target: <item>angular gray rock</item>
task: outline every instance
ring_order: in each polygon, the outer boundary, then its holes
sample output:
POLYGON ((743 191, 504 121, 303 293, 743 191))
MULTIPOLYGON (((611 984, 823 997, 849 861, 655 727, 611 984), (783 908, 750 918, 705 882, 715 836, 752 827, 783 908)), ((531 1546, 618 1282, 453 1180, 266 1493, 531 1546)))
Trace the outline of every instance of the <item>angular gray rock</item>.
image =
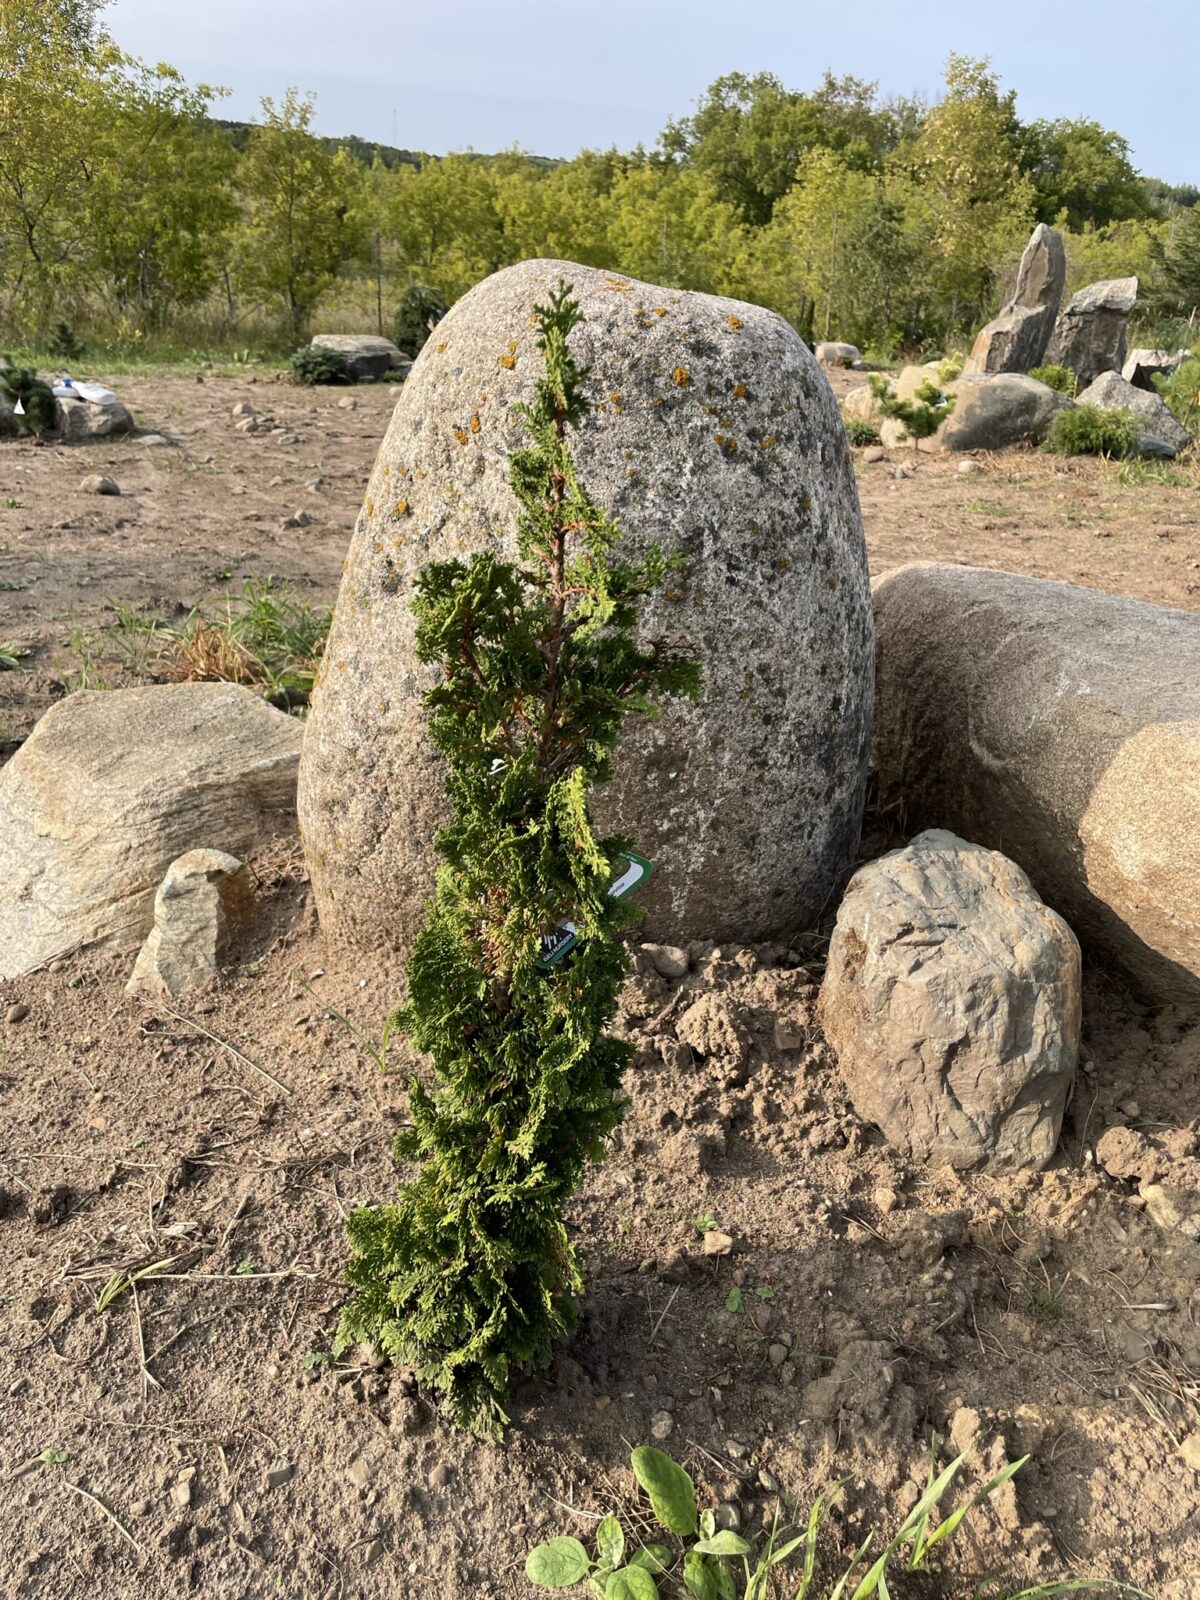
POLYGON ((172 862, 154 897, 154 925, 138 956, 125 992, 150 999, 161 997, 178 998, 213 981, 232 936, 249 921, 254 906, 249 870, 236 858, 213 848, 188 851, 172 862))
POLYGON ((1147 999, 1195 1005, 1200 996, 1200 616, 1061 584, 969 567, 915 564, 888 573, 875 586, 878 688, 873 756, 883 805, 902 799, 915 826, 942 826, 1004 852, 1024 868, 1047 903, 1066 916, 1081 941, 1127 974, 1147 999))
POLYGON ((1077 1060, 1081 1009, 1081 958, 1078 942, 1064 920, 1042 903, 1023 871, 1005 857, 935 828, 859 870, 851 881, 838 913, 820 999, 821 1019, 856 1110, 908 1156, 958 1168, 1043 1168, 1054 1153, 1077 1060))
POLYGON ((1120 371, 1125 360, 1128 320, 1137 300, 1138 278, 1097 281, 1078 291, 1059 314, 1045 357, 1047 364, 1061 364, 1076 374, 1079 389, 1085 388, 1104 371, 1120 371))
POLYGON ((1171 375, 1188 358, 1189 352, 1185 348, 1172 353, 1140 347, 1130 351, 1121 370, 1121 376, 1136 387, 1158 394, 1153 379, 1157 375, 1171 375))
POLYGON ((392 371, 406 371, 412 363, 391 341, 379 336, 323 334, 314 336, 311 341, 313 346, 337 351, 345 356, 352 376, 358 381, 382 378, 392 371))
POLYGON ((996 318, 981 330, 973 344, 966 370, 974 373, 1025 372, 1041 363, 1053 331, 1066 277, 1065 248, 1060 234, 1042 222, 1034 230, 1022 256, 1013 293, 996 318))
POLYGON ((954 410, 935 436, 934 444, 952 451, 995 450, 1022 443, 1036 444, 1044 441, 1054 415, 1073 404, 1069 397, 1022 373, 965 376, 948 387, 955 397, 954 410))
POLYGON ((686 558, 687 570, 644 609, 645 636, 669 638, 700 657, 706 683, 700 703, 671 703, 659 721, 629 727, 610 783, 595 796, 598 822, 629 835, 656 865, 644 893, 646 939, 678 945, 698 937, 758 939, 807 924, 853 861, 859 834, 872 698, 873 649, 866 557, 852 463, 831 389, 811 354, 782 317, 743 302, 662 288, 562 261, 530 261, 492 276, 456 304, 416 360, 379 453, 348 557, 334 623, 306 729, 300 788, 301 825, 317 904, 326 933, 358 943, 410 943, 433 882, 433 832, 446 818, 441 768, 427 742, 421 694, 432 679, 413 657, 412 582, 425 562, 487 549, 513 556, 515 501, 508 484, 508 454, 526 438, 513 407, 530 396, 543 368, 531 328, 532 311, 562 277, 572 284, 587 319, 572 337, 595 406, 573 443, 582 478, 601 505, 620 517, 634 556, 653 538, 686 558))
POLYGON ((822 365, 850 367, 862 359, 858 347, 850 343, 838 341, 825 341, 816 344, 814 351, 816 358, 822 365))
POLYGON ((141 943, 153 925, 155 893, 171 862, 186 851, 219 843, 242 856, 291 825, 302 726, 241 686, 221 683, 183 683, 75 694, 51 707, 0 773, 0 979, 12 978, 81 947, 101 943, 130 948, 141 943))
POLYGON ((1077 404, 1094 406, 1104 410, 1124 410, 1134 413, 1148 435, 1167 441, 1177 453, 1191 442, 1191 435, 1158 394, 1136 386, 1115 372, 1101 373, 1085 390, 1077 394, 1077 404))
POLYGON ((132 415, 120 401, 114 401, 108 405, 73 399, 58 399, 59 433, 61 440, 68 443, 85 443, 92 440, 128 434, 134 432, 135 424, 132 415))

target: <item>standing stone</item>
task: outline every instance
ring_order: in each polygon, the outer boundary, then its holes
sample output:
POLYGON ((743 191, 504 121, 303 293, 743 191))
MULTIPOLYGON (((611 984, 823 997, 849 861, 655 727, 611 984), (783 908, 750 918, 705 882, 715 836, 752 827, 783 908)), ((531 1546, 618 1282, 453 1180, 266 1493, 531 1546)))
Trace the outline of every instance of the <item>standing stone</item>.
POLYGON ((875 587, 878 689, 874 754, 882 805, 902 800, 915 826, 946 826, 1019 862, 1047 903, 1066 916, 1082 941, 1124 971, 1151 1001, 1200 1001, 1200 616, 1066 585, 971 567, 913 564, 888 573, 875 587))
POLYGON ((219 850, 199 849, 186 852, 171 864, 154 898, 154 925, 139 954, 126 990, 134 996, 178 998, 212 981, 234 933, 249 920, 254 904, 249 872, 241 861, 219 850))
POLYGON ((983 1166, 993 1170, 1045 1166, 1054 1153, 1077 1060, 1081 1011, 1081 958, 1078 942, 1064 920, 1042 903, 1023 871, 1005 857, 935 828, 862 868, 852 879, 839 910, 821 994, 821 1018, 856 1109, 906 1155, 959 1168, 983 1166))
POLYGON ((1035 227, 1020 261, 1014 292, 997 317, 980 331, 974 343, 966 370, 977 373, 1026 372, 1041 363, 1053 331, 1066 276, 1066 258, 1061 234, 1043 223, 1035 227))
POLYGON ((360 514, 305 735, 300 784, 301 825, 317 904, 325 932, 361 945, 411 942, 433 883, 435 830, 446 820, 441 764, 428 744, 421 695, 434 678, 414 660, 413 580, 427 561, 489 550, 513 559, 516 503, 508 483, 508 453, 527 439, 516 411, 544 370, 531 321, 560 277, 571 283, 587 320, 571 337, 594 407, 572 442, 583 483, 624 526, 628 553, 636 558, 653 538, 684 556, 687 567, 644 607, 643 637, 663 637, 701 659, 705 685, 700 703, 669 702, 660 720, 628 724, 612 781, 595 795, 599 826, 628 834, 656 865, 642 901, 647 939, 679 945, 697 937, 759 939, 809 924, 852 863, 859 836, 872 699, 872 630, 864 539, 850 454, 832 392, 811 354, 784 319, 758 306, 655 286, 568 262, 534 260, 492 275, 456 304, 424 347, 395 409, 360 514))
POLYGON ((1046 354, 1046 363, 1063 365, 1076 374, 1079 389, 1085 388, 1103 372, 1120 371, 1125 359, 1128 320, 1137 300, 1138 278, 1098 281, 1078 291, 1059 315, 1046 354))
POLYGON ((313 336, 311 343, 314 347, 334 350, 345 356, 352 377, 358 382, 381 378, 393 371, 406 371, 410 364, 408 359, 391 341, 379 336, 330 334, 313 336))
POLYGON ((1103 410, 1123 410, 1133 413, 1146 433, 1166 441, 1176 452, 1183 449, 1191 442, 1192 436, 1157 393, 1136 386, 1112 371, 1103 373, 1077 396, 1077 404, 1094 406, 1103 410))
POLYGON ((184 683, 74 694, 51 707, 0 773, 0 979, 14 978, 60 955, 97 943, 136 948, 153 927, 155 891, 173 860, 186 851, 218 843, 244 856, 291 824, 302 726, 242 686, 224 683, 184 683))

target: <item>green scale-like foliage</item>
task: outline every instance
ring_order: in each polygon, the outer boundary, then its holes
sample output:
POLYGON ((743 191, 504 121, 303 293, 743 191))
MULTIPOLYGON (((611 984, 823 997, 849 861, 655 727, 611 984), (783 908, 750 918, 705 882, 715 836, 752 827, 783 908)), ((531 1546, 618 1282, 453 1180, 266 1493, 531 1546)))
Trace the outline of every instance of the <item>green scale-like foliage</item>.
POLYGON ((11 406, 21 405, 23 409, 16 419, 21 432, 41 435, 54 430, 58 424, 58 408, 51 387, 33 371, 14 365, 8 356, 0 357, 0 396, 11 406))
POLYGON ((567 437, 589 410, 567 336, 582 319, 563 284, 537 312, 545 370, 531 405, 519 408, 532 442, 510 458, 510 481, 519 505, 516 564, 485 555, 427 565, 416 582, 417 656, 442 671, 426 697, 431 738, 446 760, 452 819, 437 838, 443 865, 409 964, 409 1001, 396 1023, 432 1062, 437 1087, 411 1083, 411 1126, 396 1142, 396 1159, 422 1163, 393 1205, 356 1210, 349 1221, 352 1295, 342 1314, 338 1348, 370 1338, 394 1361, 413 1364, 456 1422, 498 1436, 512 1380, 549 1362, 553 1341, 575 1327, 582 1277, 562 1212, 623 1114, 620 1085, 631 1047, 606 1033, 629 962, 619 933, 637 911, 607 895, 628 840, 596 837, 587 805, 590 787, 605 781, 624 717, 652 713, 660 696, 698 692, 698 670, 661 642, 642 645, 635 636, 640 601, 660 586, 670 564, 655 544, 638 563, 613 556, 621 531, 579 482, 567 437), (541 965, 543 936, 569 919, 581 936, 570 957, 548 970, 541 965))

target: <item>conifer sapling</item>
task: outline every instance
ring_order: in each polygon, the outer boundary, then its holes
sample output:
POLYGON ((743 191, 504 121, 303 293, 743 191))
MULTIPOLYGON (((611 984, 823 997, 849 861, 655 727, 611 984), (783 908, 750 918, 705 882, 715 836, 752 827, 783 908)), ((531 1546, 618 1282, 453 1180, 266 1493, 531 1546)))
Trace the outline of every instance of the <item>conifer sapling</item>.
POLYGON ((416 655, 442 672, 425 698, 432 741, 445 758, 452 819, 437 837, 443 864, 408 966, 409 998, 396 1023, 432 1062, 437 1085, 410 1084, 412 1126, 396 1140, 396 1159, 422 1163, 391 1205, 356 1210, 349 1219, 351 1296, 342 1313, 337 1348, 370 1338, 394 1361, 412 1364, 455 1422, 498 1437, 512 1379, 548 1364, 554 1340, 574 1328, 583 1277, 563 1220, 564 1207, 622 1116, 620 1082, 632 1049, 607 1032, 629 962, 618 933, 637 911, 607 894, 631 841, 595 835, 588 791, 606 780, 624 717, 652 713, 661 696, 699 692, 699 669, 661 641, 642 645, 635 636, 640 601, 661 585, 670 564, 656 543, 635 563, 613 554, 622 532, 580 483, 567 438, 589 410, 567 336, 583 319, 562 282, 536 314, 545 368, 531 404, 518 408, 531 442, 510 456, 510 482, 518 503, 516 563, 487 554, 425 566, 415 586, 416 655), (547 969, 542 939, 569 920, 580 938, 569 958, 547 969))

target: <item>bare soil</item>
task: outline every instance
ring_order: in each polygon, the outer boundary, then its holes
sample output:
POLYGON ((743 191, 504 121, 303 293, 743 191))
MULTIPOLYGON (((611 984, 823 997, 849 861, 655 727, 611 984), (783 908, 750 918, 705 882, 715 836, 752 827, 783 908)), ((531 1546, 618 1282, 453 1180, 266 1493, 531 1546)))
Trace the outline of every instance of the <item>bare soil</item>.
MULTIPOLYGON (((997 1178, 912 1167, 853 1115, 814 1013, 824 943, 818 933, 794 949, 692 947, 689 977, 668 983, 639 952, 620 1020, 637 1047, 627 1121, 572 1210, 590 1281, 581 1331, 548 1372, 521 1386, 503 1448, 454 1433, 401 1373, 376 1367, 371 1351, 330 1359, 349 1207, 386 1198, 396 1181, 388 1146, 406 1110, 409 1058, 397 1043, 386 1075, 372 1056, 402 978, 398 969, 324 946, 294 840, 283 840, 256 863, 261 916, 217 989, 179 1009, 143 1009, 122 994, 133 955, 85 956, 0 988, 0 1589, 5 1596, 413 1597, 523 1600, 525 1550, 556 1531, 587 1537, 599 1513, 634 1511, 629 1448, 652 1437, 690 1464, 709 1502, 733 1501, 750 1529, 850 1477, 821 1554, 826 1579, 872 1525, 890 1531, 924 1486, 931 1435, 968 1454, 971 1485, 1028 1451, 1032 1461, 967 1526, 934 1577, 898 1578, 896 1597, 972 1597, 994 1575, 1001 1595, 1060 1574, 1119 1578, 1162 1600, 1200 1597, 1200 1244, 1148 1213, 1133 1174, 1106 1171, 1093 1152, 1106 1130, 1129 1127, 1160 1182, 1200 1188, 1200 1033, 1194 1016, 1142 1008, 1096 968, 1087 975, 1084 1059, 1058 1157, 1049 1172, 997 1178), (715 1222, 736 1241, 729 1257, 704 1257, 700 1229, 715 1222)), ((0 583, 0 642, 31 646, 28 671, 0 674, 0 719, 12 747, 82 669, 112 683, 134 681, 137 667, 112 647, 113 600, 169 622, 196 599, 269 571, 328 601, 391 402, 385 389, 314 392, 212 378, 120 380, 113 386, 178 446, 0 447, 0 583), (243 398, 280 418, 288 433, 239 435, 229 412, 243 398), (119 500, 79 494, 78 480, 99 470, 119 480, 119 500), (284 532, 280 519, 303 507, 311 525, 284 532)), ((1112 467, 1010 452, 963 479, 955 459, 922 458, 909 479, 906 450, 859 472, 874 571, 919 557, 981 562, 1200 609, 1200 516, 1194 489, 1125 485, 1112 467)), ((877 817, 864 856, 891 844, 877 817)))

